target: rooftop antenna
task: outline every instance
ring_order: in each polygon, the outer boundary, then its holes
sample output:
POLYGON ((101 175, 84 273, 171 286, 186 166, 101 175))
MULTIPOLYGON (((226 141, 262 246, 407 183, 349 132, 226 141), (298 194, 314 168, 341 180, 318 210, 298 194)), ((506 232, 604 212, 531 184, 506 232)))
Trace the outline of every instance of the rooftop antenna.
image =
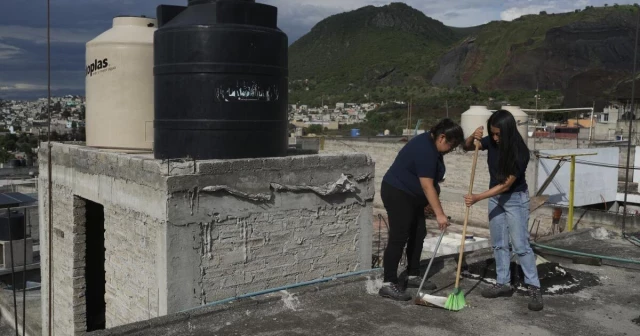
POLYGON ((627 209, 627 200, 628 194, 630 159, 631 144, 632 128, 633 122, 635 118, 633 118, 635 110, 635 85, 637 64, 638 39, 640 24, 640 9, 636 5, 637 17, 636 24, 635 43, 634 47, 633 70, 632 81, 631 104, 631 110, 629 116, 629 128, 628 135, 627 160, 625 172, 626 176, 625 181, 624 204, 624 208, 622 220, 622 229, 623 237, 625 234, 626 215, 627 209))

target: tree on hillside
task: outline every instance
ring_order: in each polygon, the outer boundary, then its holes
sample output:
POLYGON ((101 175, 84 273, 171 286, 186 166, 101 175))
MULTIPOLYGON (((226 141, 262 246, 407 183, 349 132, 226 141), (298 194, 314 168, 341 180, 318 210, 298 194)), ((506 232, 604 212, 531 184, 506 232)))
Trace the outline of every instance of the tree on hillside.
POLYGON ((315 124, 310 126, 306 128, 303 128, 303 132, 305 135, 310 134, 322 134, 323 132, 323 127, 320 125, 315 124))
POLYGON ((7 151, 8 150, 2 149, 0 147, 0 163, 5 163, 14 158, 15 156, 7 151))

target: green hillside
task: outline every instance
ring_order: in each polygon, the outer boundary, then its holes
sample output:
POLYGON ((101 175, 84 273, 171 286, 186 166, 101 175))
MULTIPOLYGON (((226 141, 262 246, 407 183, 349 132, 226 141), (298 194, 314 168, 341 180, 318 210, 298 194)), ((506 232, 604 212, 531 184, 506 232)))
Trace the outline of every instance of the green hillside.
POLYGON ((382 7, 367 6, 357 10, 332 16, 320 22, 307 34, 290 46, 290 76, 293 101, 314 99, 318 91, 328 95, 342 95, 358 98, 368 93, 377 94, 382 92, 366 92, 375 88, 389 89, 388 93, 392 95, 392 88, 428 85, 437 68, 437 61, 441 54, 461 37, 459 33, 439 22, 404 4, 395 3, 382 7))
POLYGON ((511 22, 495 21, 478 27, 460 28, 449 27, 402 3, 394 3, 383 7, 368 6, 353 11, 332 16, 320 22, 308 33, 290 46, 290 102, 315 105, 346 101, 414 100, 438 109, 446 102, 452 106, 464 107, 468 104, 523 97, 522 105, 532 104, 532 92, 538 87, 554 98, 541 102, 545 106, 558 105, 558 96, 566 107, 617 98, 608 94, 629 76, 632 66, 633 44, 636 6, 589 7, 571 13, 528 15, 511 22), (603 74, 607 77, 601 80, 590 80, 603 74))

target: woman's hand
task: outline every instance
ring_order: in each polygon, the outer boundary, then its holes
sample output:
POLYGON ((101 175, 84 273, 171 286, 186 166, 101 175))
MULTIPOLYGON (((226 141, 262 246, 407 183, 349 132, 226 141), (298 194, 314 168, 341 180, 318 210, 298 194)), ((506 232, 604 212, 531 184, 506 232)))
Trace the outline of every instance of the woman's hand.
POLYGON ((442 216, 437 216, 436 219, 437 222, 440 230, 443 231, 450 225, 449 222, 449 217, 448 217, 444 215, 440 215, 442 216))
POLYGON ((481 126, 475 130, 473 134, 474 139, 480 141, 482 139, 483 135, 484 128, 485 127, 481 126))
POLYGON ((469 195, 465 195, 464 197, 466 206, 469 207, 470 207, 480 200, 478 196, 479 195, 473 194, 469 195))

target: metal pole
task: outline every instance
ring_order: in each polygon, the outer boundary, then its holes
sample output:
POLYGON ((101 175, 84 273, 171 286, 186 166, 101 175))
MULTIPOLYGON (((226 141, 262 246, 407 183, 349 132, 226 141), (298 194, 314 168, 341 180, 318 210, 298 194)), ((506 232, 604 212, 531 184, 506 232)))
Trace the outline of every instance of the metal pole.
POLYGON ((26 336, 26 294, 27 280, 26 276, 27 268, 27 242, 26 244, 27 236, 27 224, 31 225, 30 224, 29 218, 27 214, 27 208, 23 208, 23 215, 25 219, 24 228, 24 233, 23 231, 24 236, 23 267, 23 309, 22 334, 26 336))
POLYGON ((567 224, 569 233, 573 230, 574 203, 574 198, 575 176, 575 172, 576 156, 572 154, 571 158, 570 177, 569 203, 568 222, 567 224))
POLYGON ((445 101, 446 107, 446 117, 449 118, 449 113, 448 104, 448 100, 445 101))
POLYGON ((536 108, 535 117, 534 117, 536 121, 534 128, 533 137, 533 150, 535 153, 536 147, 536 136, 537 126, 540 124, 538 120, 538 107, 539 109, 538 102, 538 86, 537 84, 536 93, 536 97, 535 95, 536 103, 536 108))
POLYGON ((51 23, 50 12, 50 0, 47 0, 47 74, 48 82, 47 86, 48 94, 48 102, 47 106, 48 120, 48 133, 47 137, 48 157, 47 167, 48 173, 47 177, 48 181, 48 246, 48 300, 48 317, 49 321, 48 326, 48 336, 52 336, 54 319, 53 312, 53 283, 54 285, 53 276, 53 240, 52 189, 52 162, 51 127, 51 66, 50 29, 51 23))
POLYGON ((578 130, 577 136, 576 139, 576 147, 578 150, 579 146, 579 141, 580 127, 578 117, 578 112, 576 112, 576 126, 578 130))
MULTIPOLYGON (((590 121, 589 138, 589 148, 592 142, 593 122, 594 124, 594 108, 592 108, 591 112, 590 121)), ((595 101, 594 104, 595 106, 595 101)))
POLYGON ((628 141, 627 156, 626 171, 625 186, 624 201, 625 211, 623 212, 622 223, 622 233, 625 233, 626 216, 628 191, 630 161, 631 143, 632 127, 634 118, 632 117, 635 110, 635 83, 637 67, 638 36, 640 25, 640 9, 637 9, 636 31, 635 38, 634 54, 633 69, 632 86, 631 101, 631 112, 629 115, 629 128, 628 141))
POLYGON ((17 307, 16 289, 15 272, 15 262, 13 244, 13 239, 11 219, 11 208, 8 208, 7 210, 9 229, 9 235, 11 255, 11 274, 12 288, 14 304, 14 310, 15 332, 15 336, 19 336, 18 328, 17 307))

